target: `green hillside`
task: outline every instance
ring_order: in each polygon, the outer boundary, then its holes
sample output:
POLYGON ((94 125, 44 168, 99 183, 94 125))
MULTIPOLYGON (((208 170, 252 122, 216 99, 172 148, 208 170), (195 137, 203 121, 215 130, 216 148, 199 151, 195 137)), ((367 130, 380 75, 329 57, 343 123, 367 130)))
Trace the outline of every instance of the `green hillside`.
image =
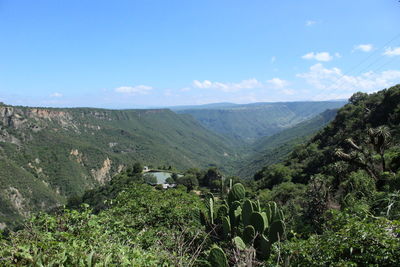
POLYGON ((284 252, 294 266, 331 266, 341 262, 341 266, 396 266, 400 256, 392 254, 399 244, 400 193, 400 85, 392 87, 372 94, 356 93, 349 99, 349 103, 339 110, 334 120, 305 144, 297 146, 282 163, 266 166, 255 175, 260 197, 265 201, 275 200, 282 206, 287 216, 287 221, 299 238, 295 237, 282 248, 284 252))
POLYGON ((220 137, 207 130, 189 115, 179 115, 169 110, 110 110, 81 108, 75 109, 52 109, 0 106, 0 197, 2 205, 0 207, 0 222, 12 223, 14 219, 27 214, 33 210, 50 208, 57 204, 63 203, 68 196, 81 194, 86 190, 105 183, 115 174, 136 162, 157 167, 166 167, 173 166, 179 169, 194 167, 220 166, 228 171, 236 156, 229 143, 220 137))
MULTIPOLYGON (((82 197, 69 199, 69 209, 59 208, 50 213, 37 214, 20 230, 0 233, 0 265, 43 266, 63 265, 74 266, 297 266, 397 266, 400 258, 400 85, 373 94, 355 93, 343 108, 324 112, 319 116, 277 136, 262 140, 259 144, 277 148, 298 136, 306 136, 312 129, 317 130, 323 125, 327 125, 305 143, 299 145, 280 163, 266 166, 255 175, 255 181, 246 181, 242 184, 225 177, 212 167, 207 170, 190 169, 184 172, 181 178, 176 177, 177 188, 164 190, 159 186, 145 185, 145 174, 140 173, 141 167, 122 172, 95 189, 87 191, 82 197)), ((14 203, 21 204, 20 193, 10 187, 8 197, 14 203)), ((6 159, 4 168, 13 168, 17 175, 26 175, 15 165, 6 159)), ((2 138, 18 143, 11 135, 3 134, 2 138)), ((15 127, 22 124, 12 122, 15 127)))
POLYGON ((327 110, 313 118, 300 123, 271 136, 260 138, 255 143, 251 144, 249 154, 239 163, 237 175, 245 179, 252 179, 255 173, 261 169, 262 167, 283 161, 294 148, 294 147, 307 141, 311 136, 315 134, 335 117, 337 110, 327 110))
POLYGON ((190 114, 208 129, 227 137, 240 143, 243 142, 251 143, 262 137, 270 136, 303 121, 311 118, 328 109, 333 109, 338 108, 344 105, 346 101, 321 101, 319 102, 289 102, 267 103, 258 103, 242 105, 228 104, 221 104, 207 105, 202 108, 201 107, 185 109, 179 108, 175 111, 178 113, 190 114))

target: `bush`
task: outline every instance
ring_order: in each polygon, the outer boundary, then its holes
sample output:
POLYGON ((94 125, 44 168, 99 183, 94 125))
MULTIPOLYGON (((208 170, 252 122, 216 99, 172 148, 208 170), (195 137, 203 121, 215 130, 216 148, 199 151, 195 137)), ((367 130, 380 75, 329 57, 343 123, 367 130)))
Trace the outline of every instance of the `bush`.
POLYGON ((312 235, 309 239, 305 240, 295 239, 283 245, 281 253, 283 254, 282 260, 290 260, 290 265, 297 266, 396 266, 400 260, 400 221, 390 221, 384 218, 377 218, 373 217, 359 218, 347 213, 339 212, 334 212, 325 232, 320 235, 312 235))

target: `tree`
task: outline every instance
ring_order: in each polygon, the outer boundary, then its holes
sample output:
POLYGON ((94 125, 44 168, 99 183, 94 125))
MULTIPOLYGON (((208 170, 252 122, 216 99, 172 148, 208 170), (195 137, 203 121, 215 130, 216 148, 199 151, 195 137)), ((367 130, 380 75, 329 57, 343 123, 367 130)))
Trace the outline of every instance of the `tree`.
POLYGON ((148 173, 144 175, 144 181, 149 184, 153 184, 151 185, 157 184, 157 177, 155 175, 148 173))
POLYGON ((168 184, 174 184, 175 182, 175 180, 171 177, 167 177, 169 178, 166 178, 165 182, 168 184))
POLYGON ((135 173, 142 173, 143 169, 143 167, 141 163, 137 162, 133 165, 132 172, 135 173))
POLYGON ((212 181, 218 180, 220 180, 222 179, 222 175, 221 174, 218 170, 217 168, 210 168, 204 176, 203 180, 203 184, 202 185, 207 187, 211 187, 216 183, 212 181))
POLYGON ((176 180, 176 182, 178 185, 182 185, 186 186, 188 191, 195 189, 198 185, 199 185, 198 180, 196 176, 192 174, 187 174, 187 175, 180 177, 176 180))
POLYGON ((275 164, 265 168, 260 172, 255 175, 255 180, 261 180, 260 183, 260 187, 263 188, 267 188, 271 189, 273 186, 281 183, 290 181, 291 180, 292 170, 289 168, 281 164, 275 164))

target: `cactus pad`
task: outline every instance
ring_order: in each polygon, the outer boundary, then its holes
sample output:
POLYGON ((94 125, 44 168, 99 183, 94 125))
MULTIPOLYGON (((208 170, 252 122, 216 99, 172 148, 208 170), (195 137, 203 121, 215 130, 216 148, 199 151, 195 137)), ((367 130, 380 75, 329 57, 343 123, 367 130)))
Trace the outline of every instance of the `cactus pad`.
POLYGON ((228 267, 228 264, 226 256, 224 252, 220 247, 216 246, 214 246, 210 251, 209 257, 208 260, 212 267, 228 267))

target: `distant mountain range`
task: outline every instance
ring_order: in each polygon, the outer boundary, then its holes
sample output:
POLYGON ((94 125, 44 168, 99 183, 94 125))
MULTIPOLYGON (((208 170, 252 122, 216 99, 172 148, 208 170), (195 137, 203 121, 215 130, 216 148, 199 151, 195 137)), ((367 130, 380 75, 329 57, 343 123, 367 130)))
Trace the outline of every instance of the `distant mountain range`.
POLYGON ((262 137, 269 136, 291 127, 301 122, 309 119, 328 109, 334 109, 339 108, 344 105, 347 101, 306 101, 302 102, 287 102, 265 103, 256 103, 240 105, 239 104, 221 103, 188 107, 177 107, 171 109, 180 114, 190 114, 208 129, 237 142, 242 142, 251 143, 262 137))

